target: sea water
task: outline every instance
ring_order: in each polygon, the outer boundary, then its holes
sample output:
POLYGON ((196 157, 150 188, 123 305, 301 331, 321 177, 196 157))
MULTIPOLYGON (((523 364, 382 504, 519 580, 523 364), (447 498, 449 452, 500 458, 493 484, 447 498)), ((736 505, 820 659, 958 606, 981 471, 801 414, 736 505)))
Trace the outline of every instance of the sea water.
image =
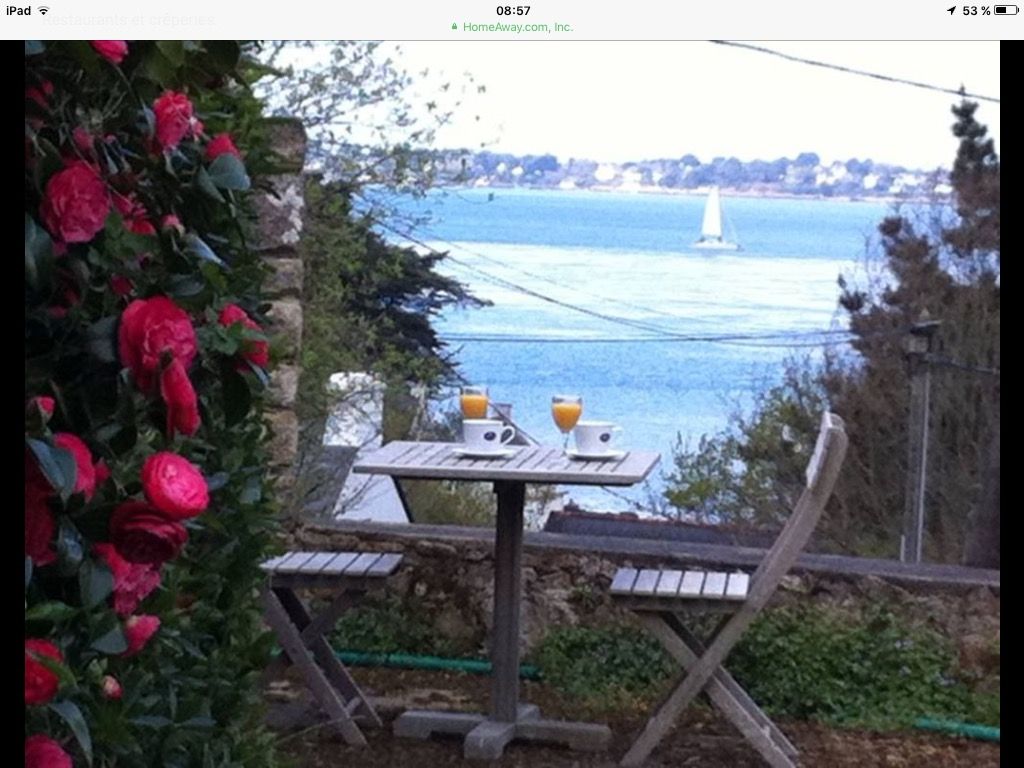
MULTIPOLYGON (((659 451, 663 460, 647 487, 618 492, 637 502, 661 492, 677 439, 694 447, 701 436, 725 429, 733 410, 750 406, 754 392, 779 381, 786 357, 820 354, 819 343, 839 337, 807 335, 845 327, 837 306, 837 278, 862 263, 870 236, 889 209, 884 203, 723 196, 726 235, 735 234, 742 251, 701 251, 689 247, 698 238, 705 198, 697 196, 499 189, 450 189, 400 204, 406 213, 430 219, 416 230, 416 238, 453 257, 441 263, 440 271, 465 283, 475 295, 493 303, 482 309, 449 309, 435 323, 467 380, 489 387, 492 400, 513 403, 513 418, 528 434, 550 445, 562 441, 550 413, 552 394, 573 393, 583 396, 583 419, 611 420, 623 426, 622 447, 659 451)), ((597 489, 569 488, 570 497, 589 509, 624 509, 626 501, 597 489)))

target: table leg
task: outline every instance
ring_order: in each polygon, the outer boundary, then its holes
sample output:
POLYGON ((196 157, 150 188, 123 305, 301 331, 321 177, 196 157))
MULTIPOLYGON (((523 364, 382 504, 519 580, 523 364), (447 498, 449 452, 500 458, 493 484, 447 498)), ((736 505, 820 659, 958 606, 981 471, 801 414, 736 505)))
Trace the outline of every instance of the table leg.
POLYGON ((425 739, 439 733, 464 736, 464 757, 479 760, 493 760, 500 758, 506 745, 514 739, 562 744, 576 750, 606 750, 611 740, 611 730, 603 725, 544 720, 536 706, 519 703, 519 657, 522 551, 525 484, 511 481, 501 481, 494 484, 498 507, 495 546, 494 615, 491 656, 493 668, 490 715, 486 717, 477 714, 428 711, 407 711, 395 721, 395 735, 425 739))
POLYGON ((493 664, 491 715, 494 720, 514 723, 517 718, 519 690, 519 633, 521 593, 521 565, 525 487, 524 483, 500 482, 494 484, 498 503, 495 548, 495 580, 492 660, 493 664))

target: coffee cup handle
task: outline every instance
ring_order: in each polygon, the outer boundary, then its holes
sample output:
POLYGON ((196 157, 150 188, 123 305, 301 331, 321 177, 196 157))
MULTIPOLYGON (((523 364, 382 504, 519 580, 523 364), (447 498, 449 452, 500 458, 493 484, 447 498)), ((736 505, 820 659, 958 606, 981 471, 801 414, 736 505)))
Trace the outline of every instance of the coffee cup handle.
POLYGON ((500 445, 507 445, 516 436, 516 430, 512 427, 508 426, 503 428, 500 439, 500 445))

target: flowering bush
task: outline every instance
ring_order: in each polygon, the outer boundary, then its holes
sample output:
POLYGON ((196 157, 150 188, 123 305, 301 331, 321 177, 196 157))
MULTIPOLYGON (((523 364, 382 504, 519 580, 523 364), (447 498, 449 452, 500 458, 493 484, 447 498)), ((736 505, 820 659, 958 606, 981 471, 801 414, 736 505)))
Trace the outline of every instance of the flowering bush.
POLYGON ((263 269, 246 244, 249 179, 268 167, 259 106, 248 87, 258 70, 237 42, 107 41, 40 43, 26 42, 25 289, 26 364, 25 535, 25 685, 27 766, 182 766, 273 765, 275 756, 262 729, 255 682, 270 649, 254 597, 272 528, 273 508, 264 491, 261 402, 270 357, 259 298, 263 269))

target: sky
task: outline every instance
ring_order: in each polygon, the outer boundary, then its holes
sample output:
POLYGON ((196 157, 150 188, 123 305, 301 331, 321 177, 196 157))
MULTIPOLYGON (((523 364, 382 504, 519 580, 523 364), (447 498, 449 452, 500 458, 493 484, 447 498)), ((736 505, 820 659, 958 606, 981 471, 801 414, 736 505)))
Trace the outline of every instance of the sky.
MULTIPOLYGON (((396 58, 414 77, 413 94, 421 104, 438 97, 440 82, 466 83, 462 75, 468 71, 487 92, 466 88, 466 101, 437 135, 437 147, 480 149, 517 154, 555 154, 563 161, 572 157, 612 162, 679 157, 690 152, 705 162, 717 156, 770 160, 815 151, 827 162, 855 157, 923 169, 950 166, 958 144, 950 132, 955 96, 796 63, 750 51, 703 42, 464 42, 400 42, 396 58)), ((964 85, 969 92, 1000 98, 999 42, 759 42, 755 44, 789 54, 953 89, 964 85)), ((977 115, 999 142, 999 104, 982 101, 977 115)))

